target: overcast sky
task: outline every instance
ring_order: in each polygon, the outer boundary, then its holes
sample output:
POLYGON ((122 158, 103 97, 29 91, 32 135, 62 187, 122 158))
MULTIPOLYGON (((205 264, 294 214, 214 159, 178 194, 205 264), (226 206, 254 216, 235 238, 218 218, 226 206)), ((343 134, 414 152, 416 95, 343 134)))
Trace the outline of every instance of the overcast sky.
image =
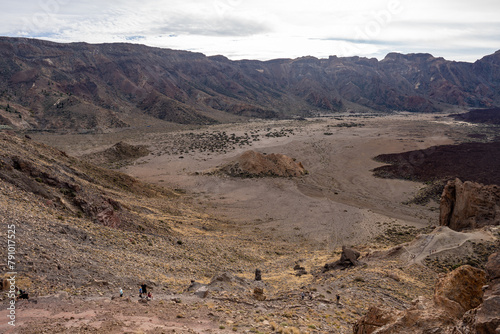
POLYGON ((341 1, 335 0, 177 0, 26 0, 16 1, 2 0, 0 7, 2 18, 0 22, 0 35, 15 37, 33 37, 62 42, 84 41, 90 43, 115 42, 126 42, 201 52, 207 55, 221 54, 233 59, 257 59, 292 58, 309 55, 324 58, 330 55, 375 57, 381 59, 389 52, 416 53, 425 52, 451 60, 464 61, 473 61, 500 49, 500 1, 496 0, 345 0, 341 1))

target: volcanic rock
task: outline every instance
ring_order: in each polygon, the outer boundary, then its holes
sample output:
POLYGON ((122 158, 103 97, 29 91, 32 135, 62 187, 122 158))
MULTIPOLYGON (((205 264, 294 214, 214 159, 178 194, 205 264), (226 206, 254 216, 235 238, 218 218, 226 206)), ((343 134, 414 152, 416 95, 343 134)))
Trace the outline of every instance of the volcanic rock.
POLYGON ((360 257, 360 253, 358 251, 342 246, 342 252, 341 256, 339 260, 332 263, 328 263, 324 265, 323 272, 325 272, 330 270, 339 269, 345 269, 349 267, 358 265, 359 263, 358 258, 360 257))
POLYGON ((260 269, 256 269, 255 272, 255 280, 257 281, 261 281, 262 279, 262 274, 260 269))
POLYGON ((485 288, 483 299, 483 303, 475 309, 471 310, 464 315, 462 322, 457 328, 457 333, 470 334, 481 334, 496 333, 500 332, 500 253, 491 254, 486 265, 486 273, 488 280, 488 284, 485 288))
POLYGON ((254 290, 253 295, 255 299, 259 301, 263 301, 266 300, 266 296, 264 295, 264 291, 263 289, 259 287, 255 287, 254 290))
POLYGON ((265 155, 261 153, 250 150, 245 152, 239 156, 236 160, 218 168, 218 171, 234 177, 244 177, 248 178, 255 177, 264 177, 268 176, 277 177, 297 177, 306 174, 306 171, 300 162, 296 162, 293 158, 280 154, 269 154, 265 155))
POLYGON ((420 297, 413 301, 411 307, 404 311, 392 310, 382 306, 370 308, 367 314, 353 325, 353 334, 394 334, 411 333, 418 334, 431 333, 456 334, 464 332, 455 332, 457 324, 465 312, 480 304, 482 299, 482 286, 485 281, 485 275, 483 271, 466 265, 458 268, 440 279, 436 285, 433 301, 420 297))
POLYGON ((483 270, 472 267, 468 265, 464 265, 451 272, 436 283, 434 294, 434 301, 436 306, 447 310, 450 315, 455 318, 459 318, 463 316, 466 311, 475 308, 481 304, 483 295, 482 288, 486 282, 485 273, 483 270))
POLYGON ((490 185, 486 186, 478 183, 467 181, 463 182, 458 179, 448 182, 443 191, 440 203, 440 225, 447 226, 454 230, 459 231, 466 229, 480 228, 489 225, 500 225, 500 187, 496 185, 490 185))

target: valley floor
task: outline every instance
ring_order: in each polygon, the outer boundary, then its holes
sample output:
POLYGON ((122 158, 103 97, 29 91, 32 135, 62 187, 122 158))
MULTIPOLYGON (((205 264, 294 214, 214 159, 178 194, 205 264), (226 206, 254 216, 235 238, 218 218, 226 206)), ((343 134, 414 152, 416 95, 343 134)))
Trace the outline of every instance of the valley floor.
MULTIPOLYGON (((382 165, 372 159, 379 154, 401 152, 466 141, 478 132, 491 137, 497 135, 496 129, 454 121, 444 115, 399 113, 385 116, 365 114, 348 114, 304 120, 261 121, 168 131, 161 126, 95 135, 72 135, 32 134, 34 139, 59 148, 75 157, 103 150, 122 140, 130 144, 147 146, 152 153, 131 163, 114 164, 121 171, 143 181, 174 189, 181 194, 180 202, 211 224, 195 223, 195 227, 205 231, 196 236, 197 247, 227 243, 244 254, 221 265, 214 254, 213 273, 229 272, 247 283, 229 280, 220 291, 212 290, 205 300, 185 291, 191 279, 208 284, 213 272, 203 274, 196 262, 188 262, 178 280, 173 280, 169 272, 168 285, 154 280, 155 300, 146 304, 138 303, 135 286, 126 288, 125 297, 111 300, 122 283, 109 278, 110 286, 73 296, 72 292, 37 298, 38 304, 19 301, 19 333, 172 333, 218 333, 241 332, 268 333, 282 331, 309 333, 352 333, 352 325, 372 304, 383 303, 402 310, 417 296, 430 296, 438 273, 422 265, 423 252, 416 263, 412 257, 365 257, 375 251, 413 240, 419 233, 429 233, 438 224, 439 206, 432 200, 426 205, 406 204, 426 185, 418 182, 374 177, 371 170, 382 165), (282 153, 301 161, 309 174, 299 178, 233 178, 207 173, 212 169, 230 161, 249 148, 264 153, 282 153), (344 245, 361 251, 363 264, 349 270, 321 273, 323 264, 337 260, 344 245), (256 285, 252 275, 258 266, 262 271, 266 300, 259 302, 251 296, 256 285), (308 274, 296 277, 295 264, 304 267, 308 274), (312 292, 313 300, 301 299, 301 292, 312 292), (337 293, 341 296, 340 306, 335 302, 337 293)), ((0 330, 10 330, 1 320, 0 330)), ((6 319, 6 310, 0 310, 0 317, 6 319)), ((444 244, 443 250, 458 246, 444 244)), ((186 228, 183 238, 189 239, 189 232, 186 228)), ((203 249, 193 248, 193 252, 203 253, 203 249)), ((180 231, 186 224, 174 226, 180 231)), ((433 253, 441 251, 437 245, 433 253)), ((202 263, 202 268, 212 264, 202 263)))

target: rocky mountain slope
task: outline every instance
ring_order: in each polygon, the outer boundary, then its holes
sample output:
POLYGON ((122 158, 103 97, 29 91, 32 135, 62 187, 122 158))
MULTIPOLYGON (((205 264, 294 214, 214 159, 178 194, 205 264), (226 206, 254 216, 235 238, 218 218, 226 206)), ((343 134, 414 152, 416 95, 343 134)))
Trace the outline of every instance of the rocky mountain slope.
POLYGON ((427 54, 389 54, 382 60, 355 57, 319 59, 311 57, 265 61, 232 61, 222 56, 207 57, 198 53, 155 48, 131 44, 106 44, 94 45, 83 43, 60 44, 38 40, 1 37, 0 42, 0 125, 30 129, 95 129, 117 128, 135 125, 130 116, 145 115, 170 122, 186 124, 207 124, 251 117, 270 118, 306 115, 312 112, 332 112, 362 106, 381 111, 402 110, 425 112, 439 111, 450 105, 469 107, 486 107, 500 105, 500 51, 472 63, 453 62, 427 54))

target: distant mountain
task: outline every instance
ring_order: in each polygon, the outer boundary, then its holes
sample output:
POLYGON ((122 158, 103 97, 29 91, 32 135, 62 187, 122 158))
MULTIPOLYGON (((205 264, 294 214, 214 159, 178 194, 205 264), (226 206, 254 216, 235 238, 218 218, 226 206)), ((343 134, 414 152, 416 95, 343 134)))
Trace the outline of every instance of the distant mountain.
POLYGON ((207 57, 199 53, 156 48, 133 44, 103 44, 95 45, 83 43, 61 44, 33 39, 0 37, 0 126, 40 129, 71 129, 75 130, 124 127, 132 125, 126 116, 144 114, 170 122, 186 124, 208 124, 247 117, 280 118, 296 115, 308 115, 311 111, 334 112, 362 106, 380 111, 403 110, 415 112, 435 112, 453 105, 478 108, 500 106, 500 51, 472 63, 450 61, 427 54, 389 54, 382 60, 357 57, 319 59, 311 57, 265 61, 242 60, 232 61, 222 56, 207 57))

